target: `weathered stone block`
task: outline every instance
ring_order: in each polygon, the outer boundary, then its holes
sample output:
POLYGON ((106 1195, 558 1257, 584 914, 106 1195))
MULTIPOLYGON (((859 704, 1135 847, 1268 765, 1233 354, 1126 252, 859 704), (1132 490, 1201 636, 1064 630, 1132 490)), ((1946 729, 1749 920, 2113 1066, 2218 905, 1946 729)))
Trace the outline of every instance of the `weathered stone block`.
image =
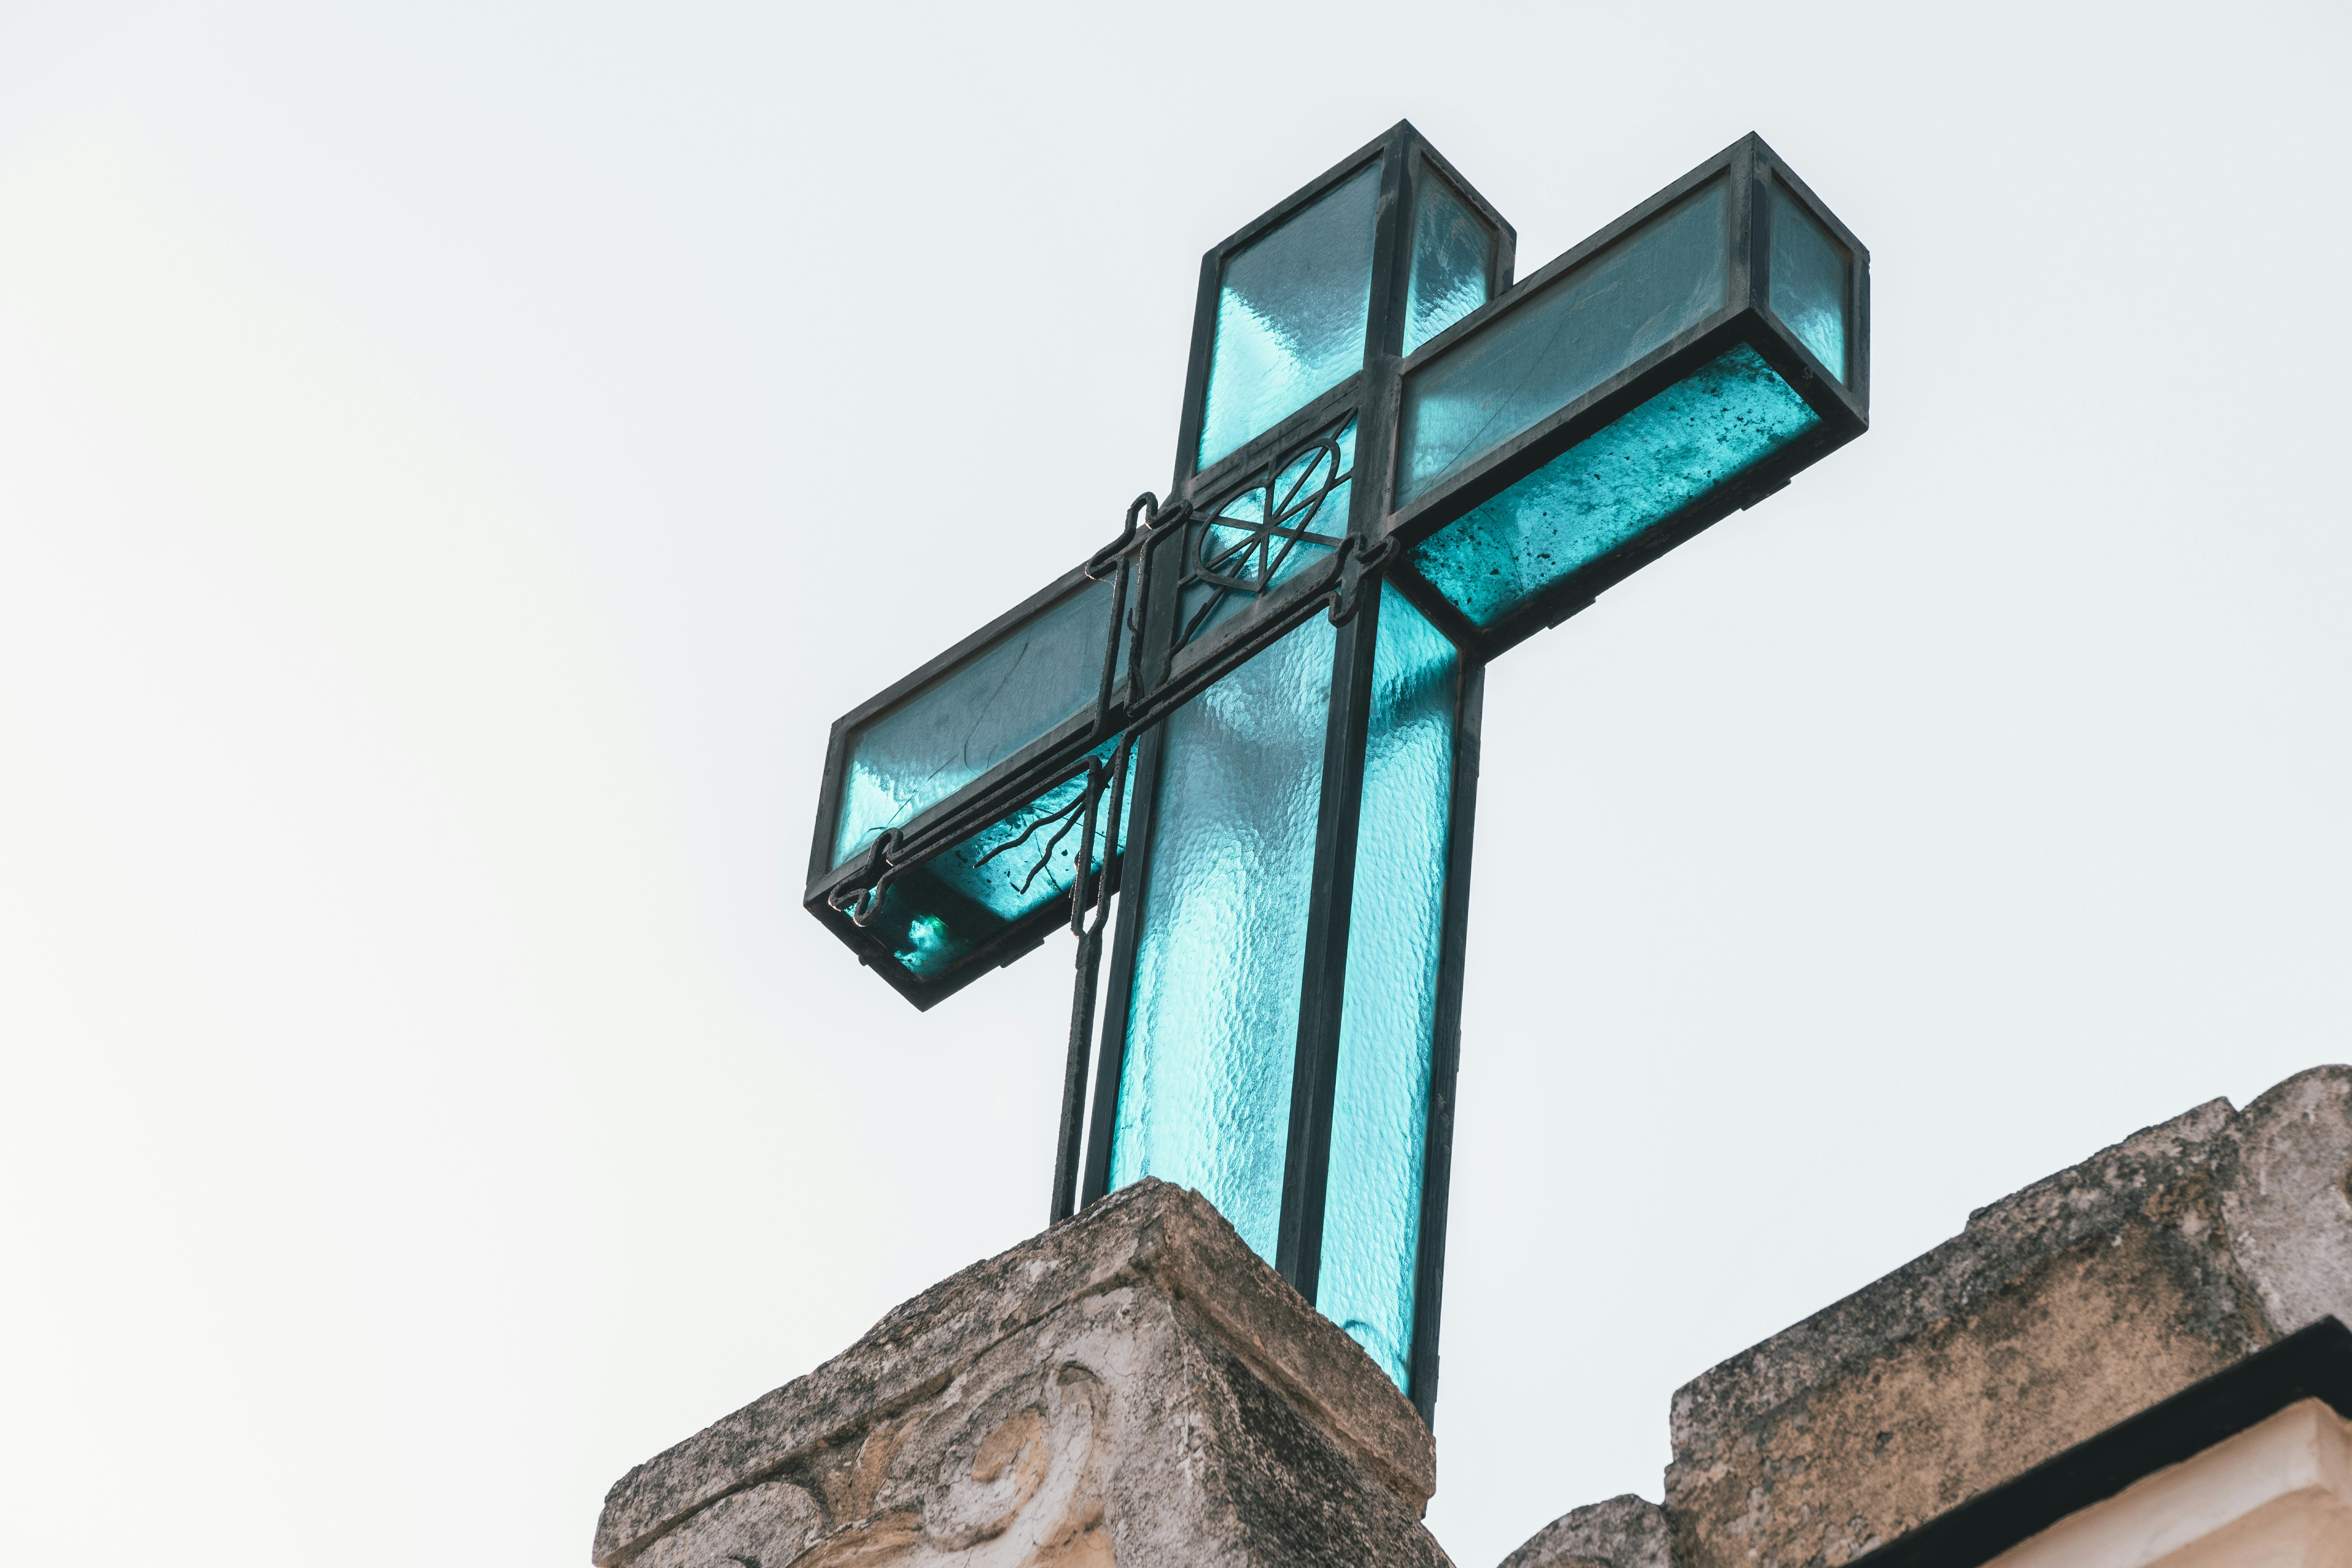
POLYGON ((1670 1568, 1670 1532, 1663 1509, 1633 1494, 1623 1494, 1604 1501, 1578 1508, 1544 1528, 1505 1560, 1499 1568, 1670 1568))
POLYGON ((1292 1291, 1197 1194, 1147 1181, 904 1303, 845 1353, 628 1473, 609 1492, 593 1551, 598 1568, 1012 1568, 1278 1564, 1286 1568, 1438 1568, 1448 1561, 1418 1521, 1434 1485, 1434 1445, 1412 1406, 1354 1342, 1292 1291))
POLYGON ((1960 1236, 1829 1309, 1710 1370, 1675 1395, 1665 1508, 1674 1532, 1674 1568, 1833 1568, 2327 1314, 2352 1319, 2352 1068, 2324 1067, 2285 1080, 2241 1112, 2216 1100, 1973 1214, 1960 1236))

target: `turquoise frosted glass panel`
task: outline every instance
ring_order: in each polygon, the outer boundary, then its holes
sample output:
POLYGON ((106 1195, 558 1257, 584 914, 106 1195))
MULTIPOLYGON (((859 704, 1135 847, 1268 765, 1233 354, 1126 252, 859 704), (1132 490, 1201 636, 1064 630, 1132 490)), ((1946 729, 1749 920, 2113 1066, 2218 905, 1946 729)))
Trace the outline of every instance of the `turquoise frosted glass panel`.
POLYGON ((1718 183, 1642 226, 1409 376, 1404 393, 1401 435, 1400 501, 1414 500, 1447 476, 1550 416, 1723 307, 1726 285, 1723 186, 1718 183))
POLYGON ((1402 595, 1383 584, 1374 659, 1374 681, 1358 846, 1317 1306, 1354 1337, 1402 1388, 1408 1386, 1415 1304, 1415 1273, 1446 870, 1458 653, 1402 595))
MULTIPOLYGON (((1061 824, 1045 821, 1079 799, 1083 782, 1073 778, 1021 810, 892 882, 873 928, 894 944, 894 957, 911 972, 926 979, 946 972, 973 950, 1026 917, 1066 896, 1076 871, 1083 823, 1068 818, 1068 831, 1054 842, 1061 824), (1027 841, 987 858, 1034 827, 1027 841)), ((1091 863, 1098 870, 1110 836, 1098 822, 1091 863)), ((1131 797, 1133 760, 1130 752, 1129 794, 1123 796, 1118 843, 1125 846, 1125 802, 1131 797)), ((1110 742, 1094 754, 1108 761, 1110 742)))
POLYGON ((1412 562, 1433 586, 1482 628, 1491 626, 1551 584, 1627 542, 1817 424, 1818 416, 1752 349, 1742 345, 1650 400, 1424 542, 1412 554, 1412 562))
POLYGON ((1113 1139, 1110 1184, 1117 1188, 1150 1174, 1202 1191, 1261 1255, 1272 1260, 1276 1242, 1335 633, 1319 615, 1182 709, 1168 721, 1113 1139))
POLYGON ((1495 232, 1433 174, 1423 174, 1418 199, 1402 352, 1406 355, 1486 301, 1495 240, 1495 232))
POLYGON ((866 724, 852 736, 835 835, 834 864, 838 866, 868 845, 883 829, 904 825, 1015 752, 1089 710, 1097 693, 1105 636, 1108 629, 1113 585, 1108 579, 1088 584, 1040 613, 866 724))
POLYGON ((1849 259, 1845 249, 1776 182, 1771 186, 1769 303, 1772 311, 1841 383, 1848 374, 1845 322, 1849 259))
POLYGON ((1192 525, 1207 533, 1200 544, 1202 567, 1223 581, 1203 580, 1186 585, 1181 601, 1179 647, 1190 645, 1215 627, 1241 615, 1263 595, 1328 558, 1348 531, 1357 423, 1350 417, 1328 445, 1317 444, 1286 463, 1269 484, 1255 484, 1216 507, 1212 522, 1192 525), (1267 524, 1312 533, 1316 539, 1299 539, 1271 533, 1267 524))
POLYGON ((1362 368, 1380 173, 1374 164, 1224 263, 1198 462, 1207 468, 1362 368))

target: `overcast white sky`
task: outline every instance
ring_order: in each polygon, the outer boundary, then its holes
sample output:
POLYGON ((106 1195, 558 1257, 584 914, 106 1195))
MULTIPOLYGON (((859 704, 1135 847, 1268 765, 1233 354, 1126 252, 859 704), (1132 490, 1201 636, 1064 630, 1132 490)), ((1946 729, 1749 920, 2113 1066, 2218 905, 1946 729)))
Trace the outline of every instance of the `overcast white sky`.
POLYGON ((2347 622, 2346 14, 2341 6, 1192 5, 1132 8, 427 5, 373 6, 0 5, 0 1501, 14 1561, 168 1556, 174 1563, 583 1564, 603 1489, 626 1468, 845 1346, 890 1305, 1043 1223, 1068 976, 1066 939, 919 1016, 796 907, 828 721, 1108 539, 1128 497, 1166 485, 1199 253, 1399 116, 1410 116, 1517 225, 1524 273, 1748 130, 1760 131, 1874 249, 1874 433, 1497 665, 1488 695, 1432 1526, 1465 1568, 1482 1568, 1570 1505, 1659 1485, 1675 1385, 1954 1233, 1969 1209, 2186 1107, 2352 1055, 2352 625, 2347 622))

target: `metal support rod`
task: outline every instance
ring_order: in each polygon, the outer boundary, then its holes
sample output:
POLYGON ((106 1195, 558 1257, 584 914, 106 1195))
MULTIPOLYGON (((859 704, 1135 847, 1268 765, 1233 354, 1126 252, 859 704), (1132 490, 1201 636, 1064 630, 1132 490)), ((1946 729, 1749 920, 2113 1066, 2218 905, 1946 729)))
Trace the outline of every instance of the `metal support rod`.
POLYGON ((1097 923, 1078 939, 1076 970, 1061 1108, 1049 1224, 1066 1219, 1076 1212, 1081 1154, 1080 1145, 1088 1062, 1093 1042, 1093 1016, 1096 1003, 1101 949, 1101 930, 1097 923))
POLYGON ((1049 1223, 1056 1223, 1075 1214, 1082 1160, 1081 1143, 1088 1060, 1093 1046, 1093 1019, 1097 992, 1103 930, 1119 872, 1126 777, 1135 742, 1132 735, 1122 736, 1106 764, 1090 764, 1084 797, 1084 826, 1071 894, 1071 929, 1078 939, 1073 999, 1049 1223), (1102 871, 1089 880, 1098 814, 1102 824, 1102 871))

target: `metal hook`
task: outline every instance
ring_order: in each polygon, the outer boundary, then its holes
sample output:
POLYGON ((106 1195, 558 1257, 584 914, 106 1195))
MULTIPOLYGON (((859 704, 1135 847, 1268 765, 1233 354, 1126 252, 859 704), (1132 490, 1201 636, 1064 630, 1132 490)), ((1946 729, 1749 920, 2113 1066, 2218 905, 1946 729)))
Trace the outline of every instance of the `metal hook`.
POLYGON ((1381 569, 1396 554, 1396 540, 1391 535, 1367 547, 1358 548, 1358 540, 1351 535, 1339 545, 1340 581, 1329 593, 1328 618, 1333 626, 1342 626, 1350 621, 1360 607, 1362 587, 1367 581, 1377 581, 1381 569))
POLYGON ((1147 491, 1138 496, 1128 507, 1120 534, 1089 557, 1085 568, 1086 575, 1092 580, 1100 580, 1110 563, 1131 545, 1138 531, 1139 515, 1143 530, 1150 531, 1158 525, 1159 502, 1154 493, 1147 491))
POLYGON ((856 927, 867 928, 877 915, 881 900, 896 868, 889 864, 903 840, 899 828, 884 829, 870 848, 863 873, 873 879, 862 887, 852 883, 835 889, 826 896, 827 904, 836 911, 847 914, 856 927))

